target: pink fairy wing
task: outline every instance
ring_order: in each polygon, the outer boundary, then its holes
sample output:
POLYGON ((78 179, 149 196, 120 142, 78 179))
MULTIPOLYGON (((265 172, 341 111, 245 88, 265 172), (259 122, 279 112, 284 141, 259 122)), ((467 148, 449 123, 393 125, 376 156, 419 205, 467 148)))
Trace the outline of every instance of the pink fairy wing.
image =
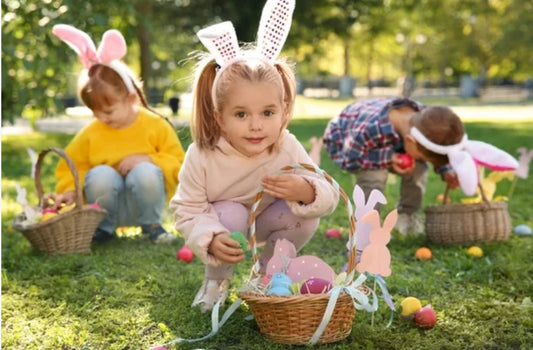
POLYGON ((100 44, 98 48, 97 55, 101 63, 109 63, 114 60, 119 60, 126 55, 127 49, 126 42, 124 38, 121 33, 117 30, 112 29, 105 32, 102 38, 102 42, 100 44))
POLYGON ((69 45, 78 55, 81 62, 85 68, 89 68, 94 63, 98 62, 98 60, 94 43, 88 34, 72 26, 64 24, 56 24, 52 30, 53 34, 69 45))
POLYGON ((469 141, 466 145, 467 150, 478 164, 482 165, 492 170, 500 171, 513 170, 518 169, 518 161, 508 153, 492 145, 479 141, 469 141))

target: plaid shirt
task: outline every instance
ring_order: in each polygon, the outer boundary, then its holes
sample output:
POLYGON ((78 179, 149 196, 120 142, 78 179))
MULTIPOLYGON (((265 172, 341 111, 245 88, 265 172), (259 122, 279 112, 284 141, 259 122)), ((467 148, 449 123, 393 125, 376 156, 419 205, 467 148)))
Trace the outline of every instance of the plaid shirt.
POLYGON ((422 110, 425 106, 415 101, 405 98, 377 98, 353 103, 348 106, 337 116, 330 121, 326 129, 324 137, 324 145, 331 159, 344 170, 351 171, 362 169, 376 169, 389 168, 391 164, 391 157, 394 152, 403 152, 403 141, 401 137, 394 129, 390 121, 388 114, 391 109, 408 106, 417 111, 422 110))

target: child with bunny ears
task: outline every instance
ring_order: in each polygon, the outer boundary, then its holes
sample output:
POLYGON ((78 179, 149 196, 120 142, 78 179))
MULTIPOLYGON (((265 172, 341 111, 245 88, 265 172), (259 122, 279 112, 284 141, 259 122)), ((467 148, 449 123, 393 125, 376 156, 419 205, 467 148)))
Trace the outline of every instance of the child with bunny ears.
POLYGON ((259 260, 263 274, 273 253, 275 242, 282 238, 290 240, 298 251, 309 241, 318 226, 320 217, 333 212, 338 201, 338 194, 326 181, 313 174, 296 171, 290 174, 274 175, 280 168, 298 162, 311 163, 312 161, 298 140, 286 130, 291 117, 295 98, 295 76, 289 65, 278 57, 289 31, 295 0, 268 0, 262 13, 256 48, 240 50, 232 22, 223 22, 201 30, 196 34, 212 55, 200 65, 193 94, 194 106, 192 125, 193 142, 188 149, 180 172, 178 189, 170 204, 175 216, 177 230, 185 236, 187 246, 205 263, 205 279, 192 304, 204 312, 213 308, 214 304, 225 300, 234 265, 244 260, 244 254, 237 241, 230 238, 231 231, 248 232, 251 208, 260 185, 265 189, 256 220, 256 242, 266 243, 259 260))
POLYGON ((383 191, 389 171, 398 174, 402 177, 398 210, 398 219, 396 227, 400 233, 423 233, 423 220, 417 214, 421 207, 427 179, 427 162, 431 163, 450 188, 454 189, 460 186, 466 195, 473 195, 478 184, 477 164, 500 170, 516 168, 517 164, 513 157, 493 146, 477 141, 469 141, 462 121, 450 108, 441 106, 425 106, 415 101, 405 98, 375 98, 352 103, 328 123, 323 139, 325 149, 333 161, 343 169, 355 173, 359 185, 367 198, 373 189, 383 191), (409 167, 402 167, 401 153, 408 153, 415 161, 409 167))
MULTIPOLYGON (((85 199, 89 203, 95 202, 109 212, 98 227, 93 238, 93 242, 102 242, 114 238, 116 226, 129 225, 141 226, 143 232, 154 243, 169 242, 177 238, 161 226, 163 210, 176 189, 179 170, 184 158, 184 152, 174 129, 168 120, 154 111, 148 106, 144 95, 130 70, 120 60, 126 53, 126 43, 120 32, 111 29, 104 33, 102 41, 97 50, 91 38, 85 33, 69 25, 60 24, 53 27, 53 33, 75 50, 84 67, 80 80, 79 96, 85 105, 93 112, 95 119, 76 134, 64 151, 71 158, 78 172, 85 199)), ((61 159, 55 173, 58 181, 55 194, 49 194, 55 208, 75 201, 74 180, 65 161, 61 159)))

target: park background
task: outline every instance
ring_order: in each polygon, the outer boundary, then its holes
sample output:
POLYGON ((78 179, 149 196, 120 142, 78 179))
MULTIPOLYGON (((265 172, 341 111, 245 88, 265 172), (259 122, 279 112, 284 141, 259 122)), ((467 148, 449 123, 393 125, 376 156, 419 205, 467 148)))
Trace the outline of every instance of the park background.
MULTIPOLYGON (((81 67, 71 49, 50 34, 52 25, 65 22, 88 32, 98 45, 105 29, 117 28, 125 35, 129 50, 125 61, 142 77, 149 102, 172 120, 185 148, 191 141, 189 130, 191 74, 195 61, 190 52, 203 49, 194 35, 201 27, 224 20, 233 21, 240 41, 254 41, 263 1, 163 0, 154 1, 2 0, 2 349, 146 349, 177 337, 194 338, 210 333, 210 316, 188 308, 203 278, 203 266, 197 258, 190 264, 176 261, 175 253, 185 243, 178 232, 178 242, 167 246, 152 245, 134 228, 119 231, 120 239, 105 245, 92 247, 91 255, 46 256, 37 252, 10 224, 21 208, 15 201, 17 182, 27 189, 30 203, 37 203, 27 148, 65 147, 75 132, 93 118, 76 98, 76 81, 81 67), (177 115, 170 110, 171 101, 180 103, 177 115)), ((463 119, 469 136, 495 145, 518 157, 518 147, 533 148, 533 55, 533 30, 533 2, 526 0, 412 0, 398 1, 298 0, 292 28, 282 54, 296 62, 299 92, 290 129, 309 150, 311 136, 320 136, 328 120, 351 101, 372 96, 410 96, 425 103, 450 105, 463 119)), ((436 309, 439 320, 435 328, 425 332, 395 313, 391 327, 386 327, 391 314, 382 300, 375 316, 361 311, 356 314, 352 334, 341 342, 316 348, 355 349, 529 349, 533 347, 533 267, 531 263, 532 239, 512 234, 506 242, 479 244, 485 255, 476 259, 465 253, 468 246, 442 246, 428 241, 424 235, 404 238, 394 233, 390 245, 393 274, 386 280, 396 306, 407 296, 414 296, 436 309), (431 247, 434 259, 424 262, 412 257, 419 246, 431 247)), ((174 345, 170 349, 293 349, 262 338, 254 321, 244 320, 250 313, 242 306, 217 335, 202 343, 174 345)), ((346 261, 347 217, 342 203, 334 214, 322 220, 319 230, 301 253, 319 256, 339 271, 346 261), (344 240, 325 240, 324 231, 331 227, 340 228, 344 240)), ((533 178, 530 169, 528 179, 502 180, 497 187, 497 195, 507 195, 512 225, 525 224, 533 228, 533 178)), ((335 178, 350 195, 355 178, 338 168, 322 153, 322 167, 335 178)), ((431 172, 424 205, 436 205, 436 196, 444 191, 443 183, 431 172)), ((393 209, 398 196, 399 180, 392 175, 385 191, 389 203, 384 208, 384 214, 393 209)), ((50 156, 43 165, 43 186, 50 191, 54 187, 53 171, 57 160, 50 156)), ((249 273, 252 264, 239 264, 234 277, 232 298, 249 273)), ((163 225, 172 230, 172 219, 169 212, 163 225)), ((458 190, 451 194, 455 203, 463 197, 458 190)))

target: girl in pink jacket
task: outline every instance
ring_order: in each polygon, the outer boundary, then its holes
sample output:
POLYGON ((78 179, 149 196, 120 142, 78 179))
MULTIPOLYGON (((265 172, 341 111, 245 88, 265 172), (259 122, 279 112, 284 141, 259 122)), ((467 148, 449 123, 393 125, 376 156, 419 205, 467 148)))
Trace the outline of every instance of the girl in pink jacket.
POLYGON ((231 22, 224 22, 199 31, 198 36, 214 57, 206 60, 200 65, 193 94, 193 118, 191 126, 194 141, 188 149, 179 176, 179 185, 170 205, 176 220, 176 228, 184 237, 188 246, 206 264, 204 281, 191 306, 199 306, 202 312, 212 309, 217 301, 224 302, 232 275, 233 265, 244 260, 245 256, 238 243, 229 236, 232 231, 248 232, 250 211, 259 186, 263 186, 265 195, 260 205, 260 213, 256 218, 256 240, 265 245, 259 260, 263 271, 272 255, 275 241, 282 238, 291 241, 298 251, 310 240, 318 226, 320 217, 332 213, 338 203, 338 194, 329 183, 313 173, 296 170, 288 174, 274 174, 279 168, 298 162, 313 163, 305 149, 296 138, 286 130, 291 117, 295 98, 295 78, 292 69, 277 57, 279 50, 270 57, 258 42, 258 49, 240 51, 231 22))

